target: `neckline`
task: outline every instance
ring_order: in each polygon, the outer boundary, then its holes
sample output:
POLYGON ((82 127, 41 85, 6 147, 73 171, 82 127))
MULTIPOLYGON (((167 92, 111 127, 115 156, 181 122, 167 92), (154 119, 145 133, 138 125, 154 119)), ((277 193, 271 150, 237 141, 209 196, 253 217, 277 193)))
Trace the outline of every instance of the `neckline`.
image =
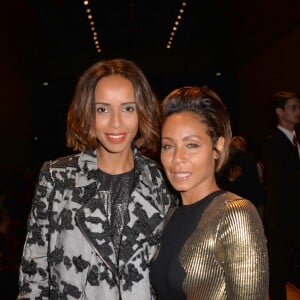
POLYGON ((130 170, 123 173, 115 174, 111 174, 104 171, 98 168, 98 170, 99 174, 107 177, 119 177, 123 176, 130 175, 134 172, 134 168, 133 168, 130 170))
POLYGON ((225 193, 225 191, 221 189, 218 190, 213 192, 202 198, 195 202, 191 204, 186 205, 182 205, 180 206, 181 208, 186 210, 188 209, 192 209, 199 206, 203 206, 209 201, 217 196, 221 195, 221 194, 225 193))

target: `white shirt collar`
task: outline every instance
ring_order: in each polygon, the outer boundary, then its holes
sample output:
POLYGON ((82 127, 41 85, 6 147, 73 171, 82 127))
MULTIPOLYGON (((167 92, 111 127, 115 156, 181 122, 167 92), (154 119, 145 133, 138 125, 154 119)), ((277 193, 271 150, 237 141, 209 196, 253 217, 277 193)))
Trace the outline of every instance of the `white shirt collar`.
POLYGON ((295 130, 291 131, 285 128, 280 125, 277 125, 277 128, 283 132, 289 139, 293 144, 293 135, 295 131, 293 131, 295 130))
MULTIPOLYGON (((295 133, 296 135, 295 130, 291 131, 285 128, 280 125, 277 125, 277 128, 283 132, 288 138, 291 142, 293 145, 293 136, 295 133)), ((297 145, 299 157, 300 159, 300 145, 298 141, 297 145)))

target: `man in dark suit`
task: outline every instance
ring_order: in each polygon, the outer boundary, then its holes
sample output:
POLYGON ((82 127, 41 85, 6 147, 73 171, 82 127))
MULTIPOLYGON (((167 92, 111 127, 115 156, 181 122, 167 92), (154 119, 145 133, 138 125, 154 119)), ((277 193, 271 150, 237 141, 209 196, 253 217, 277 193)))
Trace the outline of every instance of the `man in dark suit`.
POLYGON ((300 102, 299 98, 294 92, 283 91, 275 94, 273 100, 273 106, 278 120, 277 127, 272 134, 267 137, 264 144, 264 160, 266 175, 268 196, 265 221, 268 243, 270 266, 270 300, 287 300, 285 286, 290 279, 291 271, 293 267, 292 258, 299 252, 300 228, 300 163, 299 154, 300 148, 299 141, 295 141, 295 127, 300 121, 300 102))

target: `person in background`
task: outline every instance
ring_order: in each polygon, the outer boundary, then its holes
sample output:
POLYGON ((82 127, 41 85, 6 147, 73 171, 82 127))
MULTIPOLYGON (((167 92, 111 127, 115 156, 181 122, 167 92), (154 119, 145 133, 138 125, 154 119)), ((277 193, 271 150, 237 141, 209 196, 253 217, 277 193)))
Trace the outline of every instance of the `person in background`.
POLYGON ((262 222, 254 205, 248 200, 238 195, 223 190, 217 185, 215 174, 220 170, 227 159, 231 137, 231 129, 229 116, 226 108, 217 94, 208 87, 182 87, 171 92, 164 100, 162 104, 163 122, 161 136, 161 161, 167 176, 171 184, 181 195, 182 205, 172 208, 167 216, 160 249, 152 262, 150 274, 153 285, 158 294, 160 300, 237 299, 266 300, 268 291, 268 258, 266 241, 262 222))
POLYGON ((134 145, 137 138, 145 149, 155 152, 159 141, 159 110, 158 103, 145 76, 134 62, 123 59, 114 59, 97 62, 84 72, 77 85, 74 97, 69 109, 67 121, 67 145, 80 153, 45 162, 41 169, 28 222, 28 229, 20 269, 18 299, 83 299, 130 300, 155 299, 149 280, 149 264, 159 243, 164 217, 175 199, 170 192, 162 174, 154 161, 142 155, 134 145))
POLYGON ((290 278, 293 266, 292 258, 300 254, 300 237, 299 233, 300 223, 299 213, 300 209, 300 178, 299 141, 296 137, 295 126, 300 123, 300 101, 298 96, 292 91, 280 91, 274 95, 272 104, 277 120, 277 127, 266 139, 263 146, 266 181, 268 196, 266 208, 266 220, 265 220, 270 261, 270 300, 283 300, 287 299, 286 292, 286 285, 290 278))
POLYGON ((262 219, 264 214, 263 212, 266 199, 266 193, 263 185, 260 179, 260 175, 258 167, 258 162, 252 153, 248 151, 247 140, 241 136, 233 136, 230 143, 229 159, 222 169, 217 175, 217 180, 220 187, 244 197, 252 202, 258 210, 262 219))

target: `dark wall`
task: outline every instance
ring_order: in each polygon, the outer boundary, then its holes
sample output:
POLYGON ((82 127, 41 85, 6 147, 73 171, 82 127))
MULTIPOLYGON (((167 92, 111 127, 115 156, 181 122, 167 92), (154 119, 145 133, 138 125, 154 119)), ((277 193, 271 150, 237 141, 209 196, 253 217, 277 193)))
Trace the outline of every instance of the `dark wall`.
POLYGON ((32 24, 33 17, 30 13, 24 14, 24 9, 29 5, 24 1, 6 2, 1 3, 0 16, 0 35, 1 39, 0 56, 0 93, 1 97, 0 114, 0 132, 1 136, 0 157, 0 174, 7 172, 12 172, 21 170, 30 163, 32 150, 33 128, 32 82, 29 74, 31 69, 29 62, 29 58, 32 52, 32 32, 34 31, 32 24))
MULTIPOLYGON (((152 70, 144 68, 143 63, 138 61, 159 97, 161 99, 174 88, 184 85, 208 85, 218 93, 227 105, 231 114, 234 133, 244 135, 254 143, 259 143, 272 126, 268 109, 268 102, 273 93, 282 89, 293 89, 299 92, 298 80, 300 40, 299 15, 300 4, 298 0, 287 3, 279 1, 269 6, 269 1, 254 1, 246 7, 236 1, 226 18, 229 22, 228 27, 230 48, 236 52, 231 54, 236 60, 228 61, 226 70, 219 70, 224 74, 220 77, 216 77, 214 71, 201 69, 197 65, 197 57, 189 57, 187 49, 185 55, 179 56, 181 71, 177 75, 174 71, 177 66, 164 68, 154 64, 152 70)), ((59 63, 52 63, 61 53, 56 49, 50 60, 39 53, 39 40, 35 38, 40 35, 37 18, 29 1, 21 0, 16 2, 3 2, 0 12, 0 31, 1 35, 0 60, 0 77, 1 97, 0 120, 1 144, 0 168, 1 172, 7 168, 24 168, 30 165, 40 166, 41 161, 66 154, 65 141, 66 114, 80 70, 84 70, 87 66, 74 67, 81 63, 73 56, 71 65, 61 58, 59 63), (49 78, 40 74, 47 74, 47 69, 51 69, 51 73, 58 72, 60 67, 65 75, 49 78), (49 86, 43 86, 43 81, 49 81, 49 86)), ((219 52, 224 51, 224 45, 221 44, 213 50, 219 52)), ((48 55, 54 49, 48 48, 48 55)))
POLYGON ((297 26, 276 41, 257 55, 241 68, 237 71, 238 101, 238 116, 239 130, 251 140, 258 144, 270 131, 274 126, 275 118, 270 106, 271 97, 277 92, 281 90, 293 90, 299 93, 300 91, 299 77, 300 63, 299 55, 300 51, 300 26, 297 26))
POLYGON ((0 158, 1 166, 6 168, 13 167, 17 167, 26 165, 29 159, 31 151, 33 116, 32 112, 31 91, 30 84, 19 70, 15 69, 13 66, 3 62, 0 62, 0 79, 1 101, 0 127, 1 141, 1 153, 0 158))

